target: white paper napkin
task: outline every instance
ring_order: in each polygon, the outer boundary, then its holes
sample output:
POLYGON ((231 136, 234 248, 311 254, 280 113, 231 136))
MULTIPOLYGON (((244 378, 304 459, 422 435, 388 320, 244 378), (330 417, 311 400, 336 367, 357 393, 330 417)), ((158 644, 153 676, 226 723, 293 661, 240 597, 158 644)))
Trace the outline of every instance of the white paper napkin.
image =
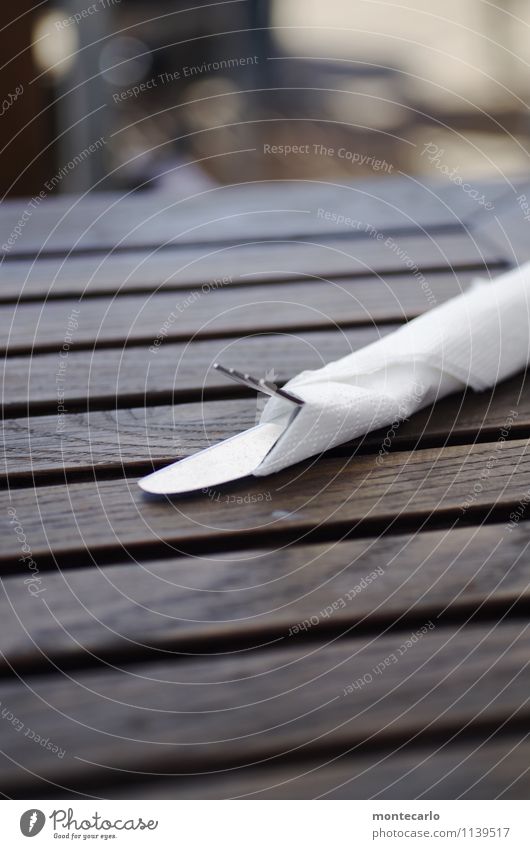
POLYGON ((293 416, 293 406, 277 398, 269 400, 260 421, 286 423, 286 430, 254 474, 260 476, 269 474, 376 429, 408 417, 414 412, 448 394, 462 389, 467 385, 476 391, 483 391, 525 367, 530 360, 530 262, 520 268, 500 276, 493 281, 475 280, 467 291, 404 325, 398 330, 362 349, 314 371, 302 372, 285 385, 306 402, 293 416))

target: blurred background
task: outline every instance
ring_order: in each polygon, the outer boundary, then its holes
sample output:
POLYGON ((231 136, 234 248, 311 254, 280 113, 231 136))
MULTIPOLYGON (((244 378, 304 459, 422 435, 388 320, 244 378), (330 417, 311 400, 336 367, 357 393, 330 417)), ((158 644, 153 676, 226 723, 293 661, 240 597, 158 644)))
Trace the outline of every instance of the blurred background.
POLYGON ((0 36, 3 76, 0 182, 3 196, 126 189, 165 190, 185 196, 212 184, 279 178, 382 178, 399 172, 436 177, 439 172, 498 177, 526 174, 529 166, 530 4, 527 0, 505 0, 496 4, 482 0, 404 0, 400 4, 375 0, 238 0, 216 3, 193 0, 66 0, 57 2, 20 0, 15 7, 6 3, 0 12, 0 36))

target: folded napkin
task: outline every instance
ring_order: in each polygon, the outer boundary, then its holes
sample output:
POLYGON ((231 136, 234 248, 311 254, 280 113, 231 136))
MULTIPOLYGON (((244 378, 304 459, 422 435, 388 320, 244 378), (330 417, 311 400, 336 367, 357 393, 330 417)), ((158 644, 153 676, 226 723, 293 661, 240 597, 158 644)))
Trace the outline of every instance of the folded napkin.
POLYGON ((403 419, 439 398, 468 386, 477 391, 483 391, 525 367, 530 358, 530 262, 491 281, 475 279, 466 292, 433 309, 370 345, 316 370, 302 372, 284 386, 304 401, 304 405, 293 412, 293 405, 279 398, 271 398, 264 409, 259 423, 276 422, 286 428, 272 449, 253 473, 264 476, 376 429, 403 419))

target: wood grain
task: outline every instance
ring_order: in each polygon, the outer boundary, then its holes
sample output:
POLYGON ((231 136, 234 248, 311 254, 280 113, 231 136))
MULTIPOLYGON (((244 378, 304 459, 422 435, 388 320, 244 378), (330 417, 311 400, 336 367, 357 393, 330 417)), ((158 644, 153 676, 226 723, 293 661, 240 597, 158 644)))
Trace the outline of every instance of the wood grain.
POLYGON ((226 286, 205 293, 199 288, 180 292, 112 298, 107 297, 19 304, 0 307, 0 353, 20 354, 59 350, 70 330, 69 350, 149 344, 159 335, 166 341, 182 341, 268 331, 301 331, 309 329, 332 329, 386 322, 400 322, 417 316, 467 289, 471 275, 432 275, 428 295, 415 278, 392 278, 385 283, 379 278, 322 282, 284 283, 280 285, 226 286))
POLYGON ((228 541, 234 549, 255 538, 256 542, 288 539, 302 541, 310 532, 342 534, 376 526, 390 529, 398 522, 420 523, 436 518, 451 523, 473 517, 484 517, 494 510, 507 521, 509 512, 527 497, 530 466, 529 440, 517 440, 388 454, 380 465, 373 456, 315 458, 267 478, 247 478, 206 494, 201 492, 171 500, 147 497, 132 479, 15 490, 3 497, 0 561, 5 568, 19 569, 20 544, 10 524, 8 508, 15 510, 35 559, 68 558, 70 563, 95 554, 118 553, 122 546, 138 553, 147 548, 164 549, 166 556, 199 545, 211 551, 228 541))
POLYGON ((325 235, 317 236, 311 241, 257 242, 225 247, 181 248, 161 251, 74 255, 64 258, 43 257, 37 261, 7 260, 2 263, 2 287, 0 291, 0 303, 13 303, 79 297, 87 298, 128 293, 166 292, 205 286, 211 288, 221 285, 248 286, 294 279, 310 280, 375 276, 381 275, 410 277, 409 263, 415 262, 424 275, 448 271, 459 274, 466 268, 474 268, 480 273, 505 267, 498 253, 484 245, 478 253, 469 236, 437 234, 430 239, 401 235, 391 244, 371 239, 331 239, 325 235), (401 258, 395 258, 398 248, 402 253, 401 258))
MULTIPOLYGON (((347 183, 332 182, 286 181, 215 187, 194 197, 174 199, 171 194, 158 193, 93 194, 85 197, 49 197, 37 207, 30 208, 31 219, 16 233, 15 228, 27 209, 27 199, 3 203, 0 212, 0 245, 5 256, 44 255, 48 253, 159 246, 173 243, 198 244, 222 240, 238 243, 245 239, 306 238, 316 234, 352 232, 357 227, 340 220, 338 215, 390 231, 445 227, 462 228, 462 216, 475 211, 477 206, 459 188, 446 181, 423 185, 407 177, 401 179, 347 183), (324 212, 337 217, 325 219, 324 212)), ((492 197, 507 193, 501 182, 485 188, 492 197)))
POLYGON ((529 532, 523 522, 508 534, 503 524, 401 535, 391 535, 310 546, 305 545, 186 558, 128 561, 101 568, 64 569, 60 574, 49 572, 33 585, 20 574, 2 579, 3 593, 0 603, 1 668, 35 669, 49 659, 60 665, 93 665, 97 657, 113 662, 143 658, 161 660, 175 653, 224 653, 224 646, 258 646, 294 635, 313 640, 325 634, 356 633, 389 625, 442 616, 451 620, 479 609, 482 616, 530 601, 527 570, 529 532))
MULTIPOLYGON (((4 473, 12 482, 33 475, 36 483, 43 476, 90 472, 94 469, 118 474, 188 456, 255 424, 259 409, 255 398, 183 403, 177 407, 159 406, 66 414, 62 436, 57 440, 57 416, 34 416, 30 418, 8 419, 3 421, 4 473)), ((518 412, 509 436, 527 436, 530 431, 530 398, 526 389, 526 375, 522 374, 497 385, 493 391, 451 396, 416 414, 395 431, 390 450, 430 445, 495 439, 505 424, 510 409, 518 412)), ((360 453, 378 452, 387 431, 382 428, 344 447, 344 453, 355 445, 360 453)))
POLYGON ((288 645, 251 652, 234 652, 213 658, 191 659, 70 673, 66 676, 24 676, 24 682, 3 682, 0 686, 0 702, 27 728, 33 729, 65 751, 61 759, 3 721, 1 729, 3 757, 2 790, 8 790, 18 776, 16 763, 49 780, 58 781, 70 788, 81 782, 116 779, 124 769, 138 776, 159 773, 179 774, 264 762, 288 753, 299 757, 317 750, 340 752, 353 745, 403 740, 428 729, 431 735, 479 723, 496 724, 517 714, 528 717, 528 624, 519 622, 454 629, 427 623, 421 628, 359 640, 349 639, 304 646, 288 645), (361 677, 368 682, 362 686, 352 687, 361 677))
POLYGON ((170 403, 227 395, 243 394, 241 388, 213 369, 213 363, 219 360, 225 364, 237 367, 244 363, 246 369, 258 376, 274 373, 276 381, 282 382, 305 368, 317 368, 334 359, 366 345, 394 329, 391 324, 379 327, 363 327, 342 331, 287 332, 283 334, 260 334, 220 340, 200 340, 189 345, 171 343, 127 349, 98 350, 91 352, 69 350, 32 357, 14 357, 3 360, 3 416, 57 412, 60 395, 67 412, 73 409, 101 409, 170 403))
MULTIPOLYGON (((378 454, 386 430, 269 478, 243 480, 218 490, 173 500, 148 499, 135 484, 139 473, 252 425, 260 411, 255 398, 211 370, 216 359, 281 381, 358 349, 468 285, 472 272, 494 275, 524 253, 520 205, 501 184, 481 186, 497 213, 478 213, 476 202, 449 181, 422 185, 408 177, 347 185, 299 182, 219 187, 185 201, 157 193, 47 199, 4 250, 0 302, 6 492, 0 505, 0 680, 2 792, 20 798, 104 795, 109 798, 287 798, 528 797, 528 544, 530 402, 522 374, 481 395, 452 396, 398 427, 388 454, 378 454), (515 250, 498 233, 506 200, 508 230, 516 234, 515 250), (59 748, 61 757, 35 741, 35 734, 59 748)), ((0 208, 0 247, 10 238, 29 201, 21 199, 0 208)))

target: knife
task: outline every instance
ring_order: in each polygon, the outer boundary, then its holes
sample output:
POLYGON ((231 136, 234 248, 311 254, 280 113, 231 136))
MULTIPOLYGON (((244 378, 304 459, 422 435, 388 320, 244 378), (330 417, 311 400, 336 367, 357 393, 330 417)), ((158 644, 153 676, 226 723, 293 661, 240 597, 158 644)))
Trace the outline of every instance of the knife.
MULTIPOLYGON (((176 495, 211 488, 252 474, 276 443, 291 422, 292 418, 288 422, 269 422, 261 423, 236 435, 158 470, 140 479, 137 484, 146 492, 159 495, 176 495)), ((215 363, 214 368, 236 382, 270 396, 280 398, 292 404, 294 416, 305 403, 292 393, 278 387, 273 383, 264 379, 257 379, 248 374, 215 363)))

